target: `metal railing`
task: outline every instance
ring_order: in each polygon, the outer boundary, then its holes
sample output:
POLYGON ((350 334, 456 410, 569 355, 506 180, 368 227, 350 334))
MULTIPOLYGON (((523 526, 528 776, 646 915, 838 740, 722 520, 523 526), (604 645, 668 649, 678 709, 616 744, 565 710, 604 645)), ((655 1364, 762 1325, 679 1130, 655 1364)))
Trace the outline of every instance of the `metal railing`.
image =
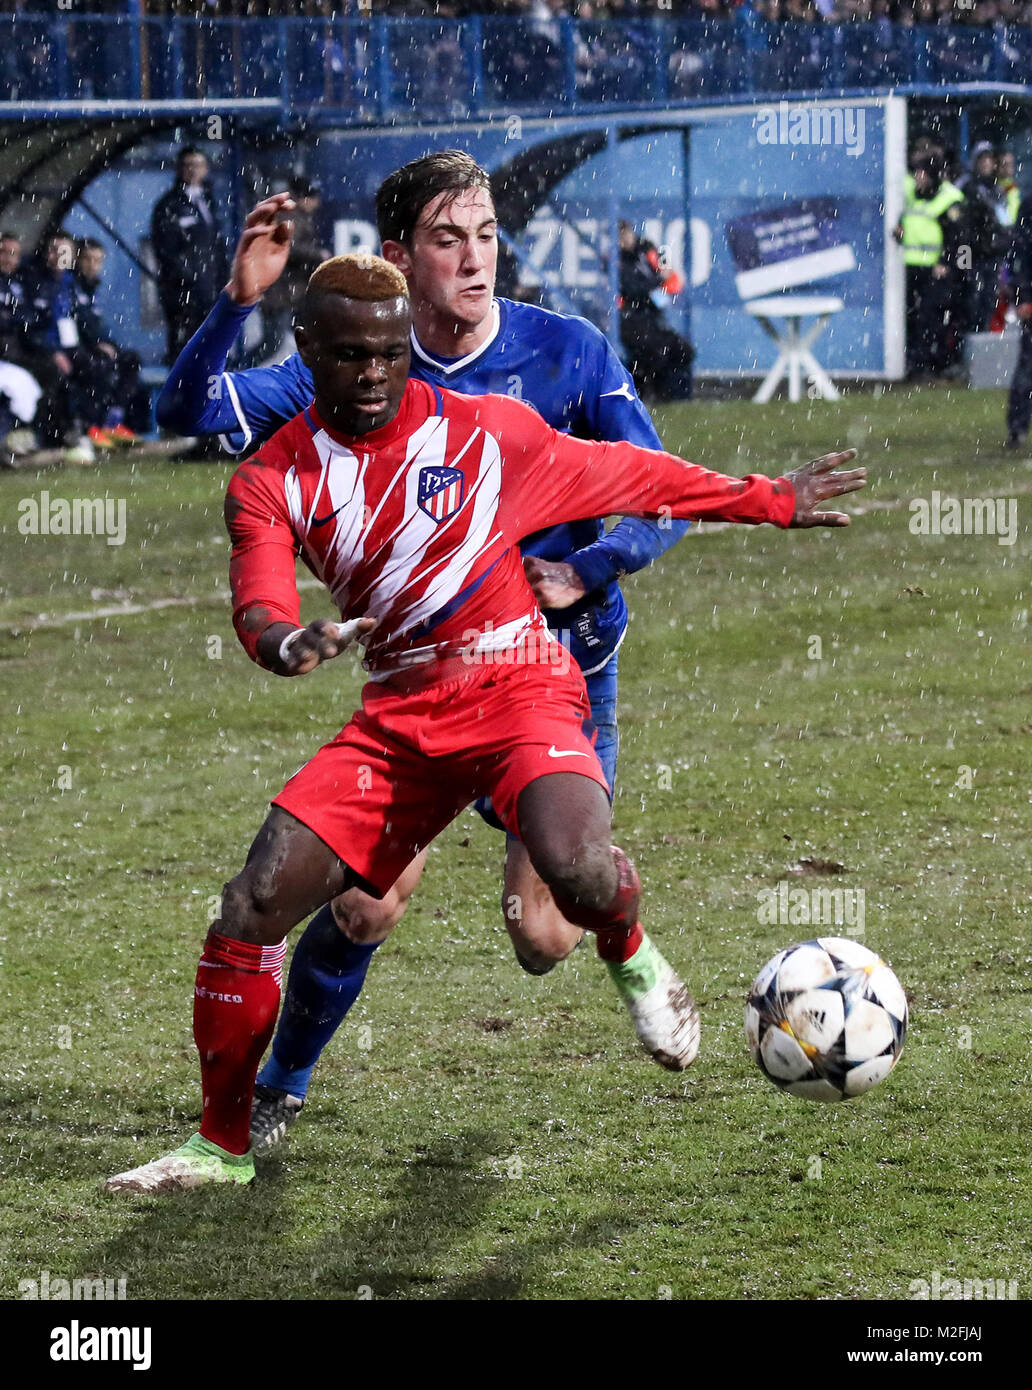
POLYGON ((634 21, 531 20, 484 15, 461 19, 196 19, 22 14, 0 17, 0 102, 278 99, 285 114, 317 112, 367 123, 400 116, 435 121, 471 117, 597 110, 611 104, 647 106, 761 94, 969 82, 1028 84, 1032 79, 1032 28, 908 28, 887 23, 835 25, 768 24, 744 7, 733 19, 704 21, 651 18, 634 21))

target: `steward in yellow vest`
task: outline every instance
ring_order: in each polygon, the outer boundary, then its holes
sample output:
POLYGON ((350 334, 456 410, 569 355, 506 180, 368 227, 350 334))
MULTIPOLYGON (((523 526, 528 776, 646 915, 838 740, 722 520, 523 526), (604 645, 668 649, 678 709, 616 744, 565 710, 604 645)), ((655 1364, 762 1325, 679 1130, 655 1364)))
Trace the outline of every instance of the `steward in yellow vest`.
POLYGON ((908 378, 938 376, 958 362, 963 346, 963 328, 967 318, 965 286, 958 268, 959 253, 966 243, 967 229, 963 194, 951 183, 943 178, 939 161, 933 158, 918 161, 906 183, 903 215, 895 230, 895 239, 902 245, 906 274, 906 361, 908 378))
POLYGON ((999 180, 1000 187, 1005 197, 1006 219, 1006 225, 1012 227, 1016 224, 1021 201, 1021 194, 1019 186, 1014 179, 1005 177, 999 180))
POLYGON ((962 219, 963 194, 953 184, 939 176, 930 161, 924 161, 915 169, 913 178, 907 180, 903 215, 900 222, 898 239, 903 244, 905 265, 911 266, 932 267, 944 261, 952 263, 954 246, 961 240, 952 231, 962 219))

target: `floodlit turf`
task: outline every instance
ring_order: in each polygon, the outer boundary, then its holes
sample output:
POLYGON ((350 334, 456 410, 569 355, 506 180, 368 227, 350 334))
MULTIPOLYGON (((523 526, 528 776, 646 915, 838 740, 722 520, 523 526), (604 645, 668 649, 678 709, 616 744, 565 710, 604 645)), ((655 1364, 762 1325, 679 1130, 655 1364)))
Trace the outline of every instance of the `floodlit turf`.
MULTIPOLYGON (((350 715, 361 682, 350 656, 298 682, 277 681, 248 663, 228 623, 222 467, 114 462, 89 470, 2 475, 0 984, 3 1299, 26 1278, 125 1277, 128 1298, 841 1298, 903 1298, 916 1278, 1010 1279, 1032 1292, 1029 1150, 1031 663, 1029 655, 1031 464, 1002 453, 1003 395, 929 388, 793 406, 720 403, 668 409, 658 416, 667 446, 715 469, 772 472, 836 446, 858 445, 872 477, 848 532, 704 529, 626 587, 633 623, 621 656, 623 737, 615 827, 646 882, 645 925, 689 980, 704 1017, 701 1058, 684 1077, 665 1073, 640 1052, 617 997, 589 946, 542 980, 519 971, 499 919, 501 839, 467 813, 432 849, 425 881, 402 927, 374 959, 367 989, 329 1052, 289 1146, 262 1163, 255 1188, 124 1201, 100 1194, 102 1177, 173 1148, 197 1126, 199 1094, 189 1011, 195 964, 215 893, 238 868, 271 794, 350 715), (779 1095, 745 1052, 741 1015, 749 982, 774 950, 818 931, 759 921, 759 896, 805 858, 841 864, 841 874, 788 882, 864 891, 866 942, 891 961, 911 996, 911 1032, 897 1072, 866 1098, 828 1108, 779 1095), (46 489, 55 496, 126 498, 127 542, 18 534, 18 503, 46 489), (1019 537, 911 535, 909 500, 950 494, 1017 498, 1019 537), (54 623, 60 615, 173 598, 191 602, 132 615, 54 623)), ((327 601, 306 589, 305 616, 331 615, 327 601)))

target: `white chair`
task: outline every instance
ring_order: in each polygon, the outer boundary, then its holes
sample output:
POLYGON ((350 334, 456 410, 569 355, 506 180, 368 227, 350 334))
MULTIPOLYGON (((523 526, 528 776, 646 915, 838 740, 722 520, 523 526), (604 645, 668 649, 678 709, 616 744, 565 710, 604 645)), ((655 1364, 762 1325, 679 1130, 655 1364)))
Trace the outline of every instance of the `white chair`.
POLYGON ((802 397, 803 371, 813 385, 813 395, 831 400, 839 400, 839 393, 833 382, 810 351, 812 345, 824 330, 833 315, 844 308, 842 299, 830 296, 785 295, 767 297, 745 302, 742 307, 756 318, 778 347, 778 356, 753 398, 754 402, 763 403, 770 400, 783 377, 788 378, 789 400, 797 403, 802 397), (803 333, 799 325, 803 318, 816 318, 816 322, 803 333), (784 327, 778 330, 771 319, 784 319, 784 327))

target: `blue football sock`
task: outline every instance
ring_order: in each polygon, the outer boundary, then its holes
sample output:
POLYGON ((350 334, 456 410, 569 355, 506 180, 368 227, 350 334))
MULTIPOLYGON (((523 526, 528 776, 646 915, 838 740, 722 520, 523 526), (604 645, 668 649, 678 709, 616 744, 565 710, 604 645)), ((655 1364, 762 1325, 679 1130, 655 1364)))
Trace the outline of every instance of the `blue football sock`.
POLYGON ((361 992, 373 952, 379 943, 363 944, 352 942, 337 926, 329 903, 308 923, 295 949, 289 973, 283 1008, 268 1060, 259 1073, 256 1082, 304 1098, 317 1060, 361 992))

